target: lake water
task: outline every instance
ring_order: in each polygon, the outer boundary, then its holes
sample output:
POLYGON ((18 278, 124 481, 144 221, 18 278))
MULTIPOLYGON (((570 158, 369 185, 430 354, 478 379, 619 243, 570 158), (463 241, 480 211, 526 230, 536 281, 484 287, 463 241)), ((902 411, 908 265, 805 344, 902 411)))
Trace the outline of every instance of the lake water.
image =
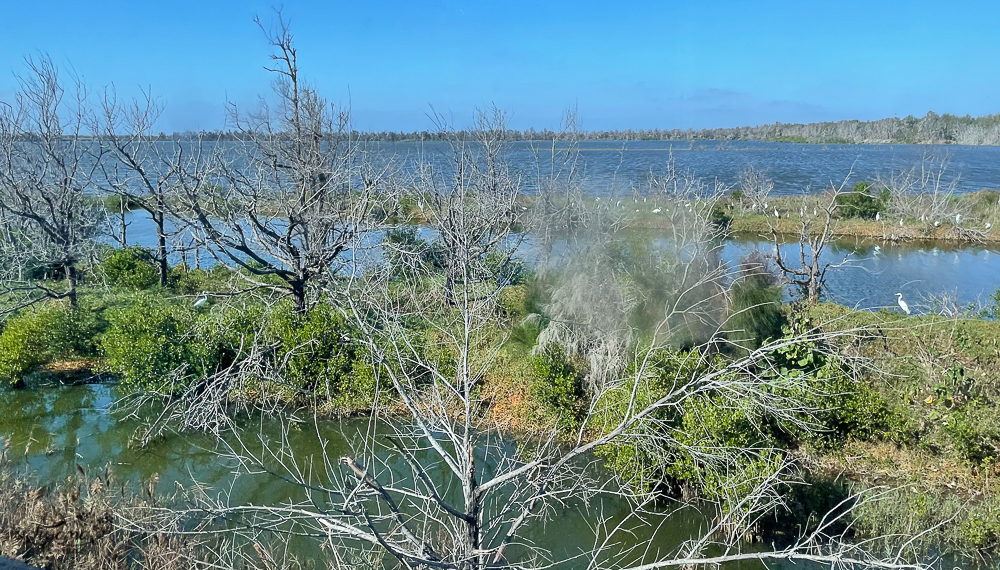
MULTIPOLYGON (((957 193, 1000 188, 1000 147, 985 146, 881 145, 824 145, 746 141, 583 141, 578 144, 578 183, 593 195, 630 192, 633 187, 641 192, 650 174, 662 174, 672 155, 678 172, 689 173, 706 180, 717 178, 727 184, 736 185, 738 173, 749 165, 766 172, 775 182, 774 195, 789 195, 827 190, 833 182, 839 185, 852 170, 851 184, 919 166, 923 163, 939 165, 944 159, 946 167, 942 180, 947 184, 955 179, 957 193)), ((508 146, 509 163, 519 172, 526 191, 533 189, 540 173, 544 178, 551 170, 553 152, 551 143, 514 142, 508 146)), ((407 165, 423 160, 439 168, 448 168, 450 147, 442 142, 378 144, 378 151, 386 156, 395 156, 407 165)))
MULTIPOLYGON (((157 492, 171 495, 177 483, 187 487, 196 482, 208 487, 210 494, 229 492, 231 505, 275 505, 305 500, 303 490, 269 474, 242 475, 234 482, 235 463, 219 455, 227 449, 220 440, 208 435, 170 433, 147 444, 141 444, 142 423, 108 411, 119 394, 113 385, 94 384, 71 386, 52 386, 21 390, 0 388, 0 435, 8 461, 17 469, 25 469, 43 483, 53 483, 73 475, 79 465, 93 476, 109 466, 119 481, 146 482, 158 475, 157 492)), ((524 536, 558 557, 576 556, 594 545, 593 524, 598 513, 620 521, 632 511, 630 505, 623 500, 607 497, 593 500, 588 504, 571 502, 555 509, 548 521, 532 525, 524 536)), ((325 450, 334 460, 342 455, 355 455, 350 442, 366 429, 366 420, 320 420, 315 429, 308 421, 299 429, 291 429, 288 437, 303 465, 310 459, 320 460, 323 448, 315 436, 318 430, 327 441, 325 450)), ((653 549, 672 550, 699 531, 705 519, 692 508, 671 514, 669 524, 655 528, 670 507, 663 506, 659 515, 654 511, 649 517, 650 526, 639 529, 634 537, 623 537, 633 545, 649 543, 653 549)), ((282 436, 281 423, 276 419, 259 417, 241 422, 240 431, 251 453, 259 453, 263 444, 275 451, 282 436)), ((324 557, 315 541, 302 539, 293 543, 294 551, 301 557, 324 557)), ((408 473, 402 461, 391 462, 397 482, 408 473)))
MULTIPOLYGON (((821 257, 822 263, 842 263, 845 258, 850 260, 849 266, 828 270, 823 298, 845 305, 865 309, 896 308, 895 293, 899 291, 914 312, 927 312, 934 306, 934 299, 946 298, 962 306, 970 304, 983 305, 990 302, 990 295, 1000 288, 1000 249, 992 244, 988 246, 953 242, 910 242, 897 244, 868 241, 841 240, 830 244, 821 257)), ((756 249, 768 254, 774 250, 770 242, 746 236, 736 236, 722 243, 721 256, 731 269, 738 267, 740 259, 756 249)), ((153 248, 156 244, 155 229, 143 212, 129 214, 129 239, 131 243, 153 248)), ((787 243, 780 246, 783 256, 794 261, 798 256, 798 243, 787 243)), ((203 250, 200 254, 203 267, 211 266, 216 261, 203 250)), ((531 264, 531 244, 529 235, 524 252, 531 264)), ((377 257, 377 250, 368 250, 362 256, 377 257)), ((429 230, 421 229, 424 239, 430 237, 429 230)), ((172 263, 178 263, 181 257, 173 256, 172 263)), ((193 263, 193 251, 187 262, 193 263)), ((789 289, 790 299, 796 293, 789 289)), ((371 238, 372 245, 378 239, 371 238)))

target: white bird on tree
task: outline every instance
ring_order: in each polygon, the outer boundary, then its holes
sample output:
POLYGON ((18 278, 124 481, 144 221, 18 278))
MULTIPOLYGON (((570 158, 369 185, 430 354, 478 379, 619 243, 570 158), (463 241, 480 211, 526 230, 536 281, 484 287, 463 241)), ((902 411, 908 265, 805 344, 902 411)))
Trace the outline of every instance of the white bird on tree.
POLYGON ((195 301, 193 306, 196 308, 199 308, 205 304, 208 299, 208 293, 203 291, 199 297, 195 301))
POLYGON ((902 293, 897 292, 896 294, 897 298, 897 302, 900 307, 907 315, 912 314, 906 302, 902 298, 902 293))

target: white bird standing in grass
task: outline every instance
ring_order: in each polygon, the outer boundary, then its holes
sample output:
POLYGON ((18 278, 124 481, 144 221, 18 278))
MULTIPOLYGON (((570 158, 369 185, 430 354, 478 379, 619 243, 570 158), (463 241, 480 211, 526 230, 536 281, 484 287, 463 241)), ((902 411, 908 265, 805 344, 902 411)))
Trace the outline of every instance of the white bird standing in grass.
POLYGON ((900 307, 907 315, 912 314, 906 302, 902 300, 902 293, 897 292, 896 294, 897 298, 897 302, 900 307))
POLYGON ((193 307, 198 308, 202 306, 206 303, 208 299, 208 293, 203 291, 200 296, 195 301, 193 307))
POLYGON ((774 209, 774 213, 775 217, 780 218, 780 215, 776 207, 774 209))
POLYGON ((904 220, 901 218, 899 222, 899 226, 902 227, 904 226, 904 220))
POLYGON ((988 230, 991 229, 991 223, 986 223, 984 228, 988 230))
POLYGON ((876 212, 875 221, 880 221, 880 212, 876 212))

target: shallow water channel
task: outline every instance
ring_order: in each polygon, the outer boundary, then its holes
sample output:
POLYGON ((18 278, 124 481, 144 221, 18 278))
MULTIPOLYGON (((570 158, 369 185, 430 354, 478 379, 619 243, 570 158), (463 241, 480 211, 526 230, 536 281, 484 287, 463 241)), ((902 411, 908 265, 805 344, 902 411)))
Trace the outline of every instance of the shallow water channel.
MULTIPOLYGON (((141 422, 108 411, 118 394, 114 386, 99 384, 42 387, 20 390, 0 389, 0 433, 11 468, 27 471, 39 483, 54 483, 71 476, 80 466, 90 474, 101 473, 109 465, 119 481, 146 482, 158 476, 157 492, 171 494, 177 485, 189 486, 196 482, 209 487, 209 493, 231 492, 231 504, 274 505, 303 498, 300 488, 268 475, 240 476, 233 486, 234 464, 221 456, 225 448, 216 437, 196 434, 170 434, 145 445, 140 445, 141 422)), ((630 504, 617 498, 594 499, 589 505, 569 504, 554 511, 545 523, 536 523, 525 535, 556 559, 569 559, 594 546, 593 527, 599 514, 617 522, 630 513, 630 504)), ((676 505, 664 505, 659 512, 645 516, 647 524, 632 534, 621 534, 622 545, 641 547, 652 555, 669 552, 703 528, 705 518, 692 508, 673 512, 676 505)), ((329 441, 326 450, 332 457, 351 452, 348 440, 365 428, 366 420, 320 421, 319 430, 329 441)), ((279 420, 258 417, 240 426, 246 442, 256 441, 258 435, 268 442, 281 438, 279 420)), ((290 440, 301 456, 321 454, 312 425, 290 433, 290 440)), ((324 557, 315 543, 300 540, 294 543, 294 551, 303 558, 324 557)), ((768 568, 812 568, 808 565, 795 564, 769 563, 768 568)), ((760 562, 728 565, 726 569, 761 568, 760 562)), ((586 567, 585 559, 579 558, 560 567, 586 567)))
MULTIPOLYGON (((102 473, 105 466, 110 466, 117 479, 140 484, 158 476, 157 491, 163 494, 173 493, 177 484, 188 486, 195 482, 205 485, 216 492, 230 492, 231 504, 275 505, 304 498, 301 489, 278 478, 266 475, 240 476, 233 486, 235 464, 223 457, 225 446, 214 436, 194 434, 169 434, 144 445, 140 444, 141 423, 108 410, 118 395, 115 386, 100 384, 70 386, 53 386, 16 390, 0 389, 0 433, 11 467, 24 471, 41 483, 54 483, 71 476, 81 467, 89 474, 102 473)), ((606 516, 618 521, 631 510, 625 501, 604 499, 591 505, 575 504, 559 510, 545 523, 537 525, 527 536, 558 558, 573 556, 593 546, 594 537, 591 527, 598 507, 606 516)), ((648 528, 630 539, 640 544, 650 542, 656 549, 671 550, 699 529, 703 519, 695 510, 687 510, 671 516, 668 523, 653 531, 648 528)), ((349 440, 366 427, 366 420, 320 421, 319 430, 329 442, 325 450, 334 458, 351 453, 349 440)), ((259 445, 258 435, 269 443, 280 439, 281 427, 278 419, 258 418, 242 422, 241 431, 248 446, 259 445)), ((318 456, 323 452, 310 423, 300 430, 292 430, 289 438, 300 457, 318 456)), ((296 548, 303 556, 321 555, 315 544, 302 541, 296 548)))

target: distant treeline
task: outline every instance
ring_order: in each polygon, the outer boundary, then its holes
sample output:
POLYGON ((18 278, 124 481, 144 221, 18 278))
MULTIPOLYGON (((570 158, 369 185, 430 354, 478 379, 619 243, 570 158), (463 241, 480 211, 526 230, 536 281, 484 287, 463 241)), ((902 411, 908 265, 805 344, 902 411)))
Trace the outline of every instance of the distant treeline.
MULTIPOLYGON (((1000 145, 1000 114, 975 117, 928 112, 924 117, 889 118, 872 121, 849 120, 803 124, 778 123, 749 127, 706 129, 660 129, 583 131, 570 134, 546 129, 508 130, 508 140, 562 140, 572 138, 587 140, 746 140, 778 142, 829 143, 961 144, 968 145, 1000 145)), ((388 142, 454 140, 456 133, 460 139, 469 134, 461 130, 457 133, 432 131, 383 132, 353 132, 355 139, 388 142)), ((204 140, 234 140, 240 135, 229 131, 213 131, 198 133, 186 131, 169 135, 160 132, 157 140, 184 140, 200 136, 204 140)))

